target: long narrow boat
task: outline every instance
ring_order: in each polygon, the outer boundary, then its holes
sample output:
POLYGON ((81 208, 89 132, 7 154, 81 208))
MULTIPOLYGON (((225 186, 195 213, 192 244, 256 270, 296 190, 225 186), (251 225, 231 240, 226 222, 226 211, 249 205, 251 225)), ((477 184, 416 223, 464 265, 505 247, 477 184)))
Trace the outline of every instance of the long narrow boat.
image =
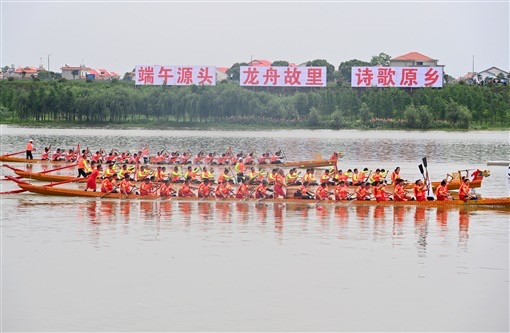
MULTIPOLYGON (((309 168, 329 166, 333 166, 337 163, 337 159, 331 159, 333 160, 325 159, 318 159, 316 160, 292 161, 281 163, 276 163, 256 164, 254 165, 267 166, 282 167, 286 168, 290 167, 305 168, 309 168)), ((23 163, 30 163, 32 164, 36 163, 43 164, 41 163, 52 164, 66 164, 75 163, 77 162, 59 161, 46 160, 36 159, 29 159, 11 156, 0 155, 0 161, 4 162, 23 163)), ((187 164, 175 163, 171 164, 167 163, 168 164, 150 164, 151 167, 162 166, 187 165, 193 165, 189 163, 187 164)), ((208 166, 203 164, 192 164, 195 165, 203 165, 208 166)), ((130 164, 128 163, 118 163, 121 164, 130 164)))
POLYGON ((510 197, 500 198, 486 198, 475 200, 462 201, 462 200, 439 201, 435 200, 431 201, 385 201, 381 202, 373 201, 360 201, 356 200, 346 201, 322 200, 320 201, 291 198, 287 199, 245 199, 227 198, 223 199, 211 198, 185 197, 170 197, 164 198, 154 195, 142 196, 134 194, 127 195, 118 193, 111 193, 95 192, 64 188, 38 186, 25 183, 17 183, 21 189, 31 192, 45 195, 75 197, 115 198, 128 199, 151 200, 157 200, 194 201, 224 201, 241 202, 245 201, 252 202, 260 202, 260 201, 277 203, 308 204, 343 205, 368 205, 391 206, 415 206, 438 207, 495 207, 510 208, 510 197))
MULTIPOLYGON (((20 169, 12 168, 11 168, 16 175, 23 178, 36 180, 40 181, 51 182, 56 182, 67 181, 75 179, 75 177, 71 176, 49 174, 49 173, 32 172, 20 169)), ((458 181, 449 184, 449 190, 458 190, 460 184, 458 181)), ((289 195, 292 195, 300 186, 288 186, 287 189, 289 195)), ((470 182, 471 188, 476 188, 481 186, 481 180, 477 181, 470 182)), ((393 185, 386 185, 386 191, 391 192, 393 191, 393 185)), ((405 188, 411 191, 413 184, 408 184, 405 188)), ((85 182, 87 181, 86 177, 80 180, 76 182, 85 182)), ((317 188, 315 186, 311 186, 309 190, 313 191, 317 188)), ((96 182, 99 183, 103 180, 101 178, 97 178, 96 182)), ((350 186, 351 190, 355 190, 357 186, 350 186)))

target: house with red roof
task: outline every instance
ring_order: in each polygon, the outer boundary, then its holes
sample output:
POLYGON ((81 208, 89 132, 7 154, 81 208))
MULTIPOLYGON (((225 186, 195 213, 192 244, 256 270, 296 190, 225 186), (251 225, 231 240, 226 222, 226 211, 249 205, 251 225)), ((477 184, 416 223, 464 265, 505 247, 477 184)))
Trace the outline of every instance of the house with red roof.
POLYGON ((248 63, 250 67, 251 66, 271 66, 272 62, 264 59, 254 59, 248 63))
POLYGON ((112 72, 105 69, 94 69, 83 65, 79 66, 68 66, 67 63, 65 67, 61 67, 62 73, 62 78, 69 80, 84 80, 91 77, 92 74, 95 80, 106 80, 119 79, 120 77, 116 72, 112 72))
POLYGON ((32 79, 38 76, 38 72, 43 68, 39 68, 32 66, 27 66, 23 67, 19 67, 15 69, 11 68, 10 69, 6 74, 6 77, 9 78, 11 77, 15 79, 32 79))
POLYGON ((438 65, 438 60, 427 56, 417 52, 411 52, 406 54, 390 59, 390 66, 395 67, 423 67, 421 66, 428 67, 444 67, 444 65, 438 65))

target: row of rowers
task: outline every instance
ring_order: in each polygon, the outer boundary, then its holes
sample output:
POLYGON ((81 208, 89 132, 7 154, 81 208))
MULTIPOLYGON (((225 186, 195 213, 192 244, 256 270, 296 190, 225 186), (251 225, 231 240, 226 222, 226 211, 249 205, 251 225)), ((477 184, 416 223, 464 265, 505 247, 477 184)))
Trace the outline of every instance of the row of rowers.
MULTIPOLYGON (((269 151, 256 156, 254 152, 247 154, 242 152, 235 154, 231 151, 219 154, 215 153, 205 153, 201 151, 195 155, 190 152, 174 152, 168 153, 164 151, 159 152, 154 156, 149 157, 148 150, 145 149, 133 154, 129 152, 120 152, 113 150, 108 154, 102 149, 93 153, 83 149, 81 153, 87 159, 96 163, 108 163, 145 164, 153 163, 156 164, 191 164, 224 165, 228 164, 233 165, 242 159, 244 164, 276 164, 284 162, 285 157, 281 150, 273 153, 269 151)), ((51 147, 45 147, 41 155, 41 160, 47 160, 73 162, 78 160, 78 151, 71 149, 66 150, 58 148, 53 153, 49 152, 51 147)))
MULTIPOLYGON (((248 178, 244 179, 235 187, 233 178, 223 180, 213 188, 213 184, 207 178, 196 187, 192 186, 192 180, 190 176, 175 189, 167 177, 162 183, 155 183, 149 178, 145 178, 139 186, 133 185, 128 174, 119 182, 116 174, 106 177, 101 184, 101 192, 107 193, 138 194, 142 196, 153 195, 164 197, 174 196, 185 197, 197 197, 236 198, 244 199, 253 198, 261 199, 268 198, 287 198, 289 193, 285 180, 285 176, 282 169, 278 169, 273 186, 269 188, 268 180, 263 179, 261 183, 251 187, 248 178)), ((374 182, 372 187, 367 183, 362 183, 353 191, 345 181, 341 181, 331 189, 327 182, 323 182, 316 188, 315 192, 309 190, 308 181, 301 184, 298 190, 294 192, 293 196, 301 199, 336 200, 370 200, 385 201, 389 200, 402 201, 412 200, 423 201, 427 200, 428 187, 421 179, 415 182, 413 191, 414 196, 404 189, 405 185, 403 180, 398 177, 392 192, 387 192, 385 181, 374 182)), ((99 166, 89 177, 85 191, 89 189, 96 191, 96 179, 102 166, 99 166)), ((451 200, 445 183, 437 189, 436 195, 438 200, 451 200)), ((462 196, 462 189, 459 195, 462 200, 472 199, 469 190, 469 186, 466 182, 466 196, 462 196)))
MULTIPOLYGON (((118 178, 124 178, 127 173, 131 180, 142 181, 149 177, 152 181, 161 182, 167 178, 173 183, 182 182, 189 177, 193 183, 198 183, 207 179, 212 183, 221 183, 224 179, 228 180, 234 177, 238 184, 243 182, 244 178, 248 180, 249 184, 259 184, 266 178, 269 184, 275 184, 276 176, 279 172, 285 172, 280 168, 273 168, 271 172, 267 172, 263 167, 251 167, 249 172, 245 172, 243 164, 237 162, 234 167, 234 171, 229 167, 225 167, 221 173, 216 177, 214 173, 214 168, 205 166, 201 167, 188 165, 185 172, 181 166, 175 166, 168 171, 165 166, 158 166, 152 169, 142 165, 137 168, 125 164, 120 167, 111 163, 98 175, 103 178, 117 174, 118 178)), ((300 185, 306 182, 310 185, 316 185, 325 182, 330 185, 342 181, 350 185, 358 185, 365 182, 375 183, 387 178, 388 172, 384 169, 377 169, 373 173, 366 168, 360 171, 356 168, 352 170, 350 169, 345 172, 341 170, 329 169, 324 170, 320 176, 316 176, 313 168, 306 169, 305 175, 300 171, 298 172, 296 168, 291 168, 284 176, 285 185, 300 185)), ((80 172, 81 175, 92 172, 96 164, 92 161, 90 167, 83 164, 77 166, 80 169, 86 168, 86 172, 80 172)), ((396 178, 400 178, 400 169, 398 166, 391 174, 391 182, 395 183, 396 178)))

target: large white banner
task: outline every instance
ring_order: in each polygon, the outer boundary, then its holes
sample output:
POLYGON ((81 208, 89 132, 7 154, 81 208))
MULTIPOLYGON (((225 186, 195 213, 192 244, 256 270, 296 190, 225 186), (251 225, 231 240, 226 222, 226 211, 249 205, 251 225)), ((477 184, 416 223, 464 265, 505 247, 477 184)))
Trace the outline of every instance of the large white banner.
POLYGON ((351 76, 351 86, 354 87, 442 87, 443 79, 443 67, 352 67, 351 76))
POLYGON ((216 85, 216 66, 176 66, 154 65, 136 65, 135 70, 135 84, 138 85, 216 85))
POLYGON ((274 86, 297 87, 325 87, 327 84, 327 74, 326 67, 287 67, 257 66, 240 66, 240 86, 259 86, 270 87, 274 86))

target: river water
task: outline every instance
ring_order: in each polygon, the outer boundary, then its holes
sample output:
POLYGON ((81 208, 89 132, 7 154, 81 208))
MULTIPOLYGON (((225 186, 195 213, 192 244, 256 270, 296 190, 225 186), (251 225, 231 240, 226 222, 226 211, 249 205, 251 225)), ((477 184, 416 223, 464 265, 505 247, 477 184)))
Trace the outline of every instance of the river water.
MULTIPOLYGON (((22 193, 1 196, 2 282, 1 331, 509 331, 509 210, 475 210, 408 207, 364 207, 349 205, 321 208, 291 204, 253 203, 142 201, 49 197, 22 193)), ((1 154, 20 151, 31 137, 39 151, 51 143, 53 148, 71 148, 77 143, 92 150, 118 148, 136 150, 147 144, 153 153, 160 149, 222 152, 230 145, 236 151, 284 150, 288 160, 312 159, 320 155, 327 158, 334 150, 346 153, 338 165, 342 168, 401 168, 403 178, 412 180, 422 178, 417 165, 426 157, 432 180, 440 180, 448 173, 461 169, 490 169, 491 174, 476 191, 486 197, 507 197, 510 189, 507 167, 486 165, 491 160, 510 160, 509 132, 303 131, 189 131, 20 128, 1 125, 1 154)), ((1 191, 16 189, 12 182, 1 180, 1 191)), ((2 167, 2 175, 11 175, 10 171, 2 167)), ((44 165, 35 165, 33 170, 42 169, 44 165)))

